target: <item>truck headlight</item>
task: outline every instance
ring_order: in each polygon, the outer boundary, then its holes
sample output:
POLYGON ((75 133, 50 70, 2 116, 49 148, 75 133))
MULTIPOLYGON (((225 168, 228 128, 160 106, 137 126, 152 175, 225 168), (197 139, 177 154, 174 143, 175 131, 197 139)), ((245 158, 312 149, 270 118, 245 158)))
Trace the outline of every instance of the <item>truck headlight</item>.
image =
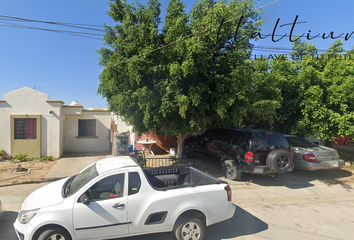
POLYGON ((37 213, 40 209, 39 207, 38 209, 28 210, 23 210, 19 212, 18 217, 18 221, 22 224, 27 224, 37 213))

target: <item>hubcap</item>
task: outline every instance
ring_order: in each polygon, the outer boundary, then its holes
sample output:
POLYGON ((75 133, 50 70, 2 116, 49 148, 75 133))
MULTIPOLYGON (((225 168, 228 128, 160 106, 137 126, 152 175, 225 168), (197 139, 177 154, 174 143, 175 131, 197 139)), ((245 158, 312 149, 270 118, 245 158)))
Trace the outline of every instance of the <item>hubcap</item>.
POLYGON ((232 176, 234 173, 234 169, 231 165, 227 164, 225 165, 226 169, 225 168, 226 172, 227 177, 228 176, 232 176))
POLYGON ((289 159, 288 158, 284 156, 280 156, 277 160, 277 166, 282 169, 283 168, 287 166, 289 162, 289 159))
POLYGON ((199 240, 201 236, 201 231, 198 225, 199 224, 197 224, 193 222, 187 222, 182 228, 181 232, 182 234, 183 239, 188 240, 199 240))
POLYGON ((46 239, 48 240, 65 240, 65 237, 63 235, 59 234, 55 234, 51 235, 51 236, 46 239))

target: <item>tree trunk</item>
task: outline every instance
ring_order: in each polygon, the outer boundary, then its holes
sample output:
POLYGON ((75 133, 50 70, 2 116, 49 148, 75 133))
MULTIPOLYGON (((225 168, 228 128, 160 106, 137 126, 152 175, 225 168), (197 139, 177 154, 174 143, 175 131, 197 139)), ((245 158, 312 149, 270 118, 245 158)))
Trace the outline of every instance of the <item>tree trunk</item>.
POLYGON ((183 156, 183 142, 185 139, 187 135, 188 134, 182 135, 183 134, 178 134, 178 139, 177 150, 177 154, 176 158, 182 158, 183 156))
POLYGON ((325 140, 325 146, 333 148, 333 141, 325 140))

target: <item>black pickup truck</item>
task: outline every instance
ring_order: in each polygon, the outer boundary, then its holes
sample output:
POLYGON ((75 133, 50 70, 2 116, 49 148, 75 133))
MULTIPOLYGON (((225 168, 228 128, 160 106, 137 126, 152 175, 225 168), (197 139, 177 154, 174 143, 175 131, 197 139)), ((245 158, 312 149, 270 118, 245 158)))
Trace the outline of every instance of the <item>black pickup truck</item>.
POLYGON ((237 180, 241 178, 243 172, 255 174, 270 175, 277 173, 284 173, 293 170, 294 166, 293 161, 293 153, 289 144, 282 134, 274 131, 246 128, 240 129, 221 129, 209 130, 198 136, 188 138, 185 142, 185 156, 192 157, 197 154, 203 157, 215 159, 220 161, 224 174, 228 179, 237 180))

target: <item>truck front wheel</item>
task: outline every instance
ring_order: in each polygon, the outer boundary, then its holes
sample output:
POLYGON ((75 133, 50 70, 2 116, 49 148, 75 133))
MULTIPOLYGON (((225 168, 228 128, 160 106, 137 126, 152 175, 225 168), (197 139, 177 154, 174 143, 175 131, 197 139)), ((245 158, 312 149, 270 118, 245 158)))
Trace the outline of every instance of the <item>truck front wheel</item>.
POLYGON ((204 240, 205 230, 204 224, 198 219, 196 218, 190 218, 181 222, 178 226, 175 231, 175 235, 177 239, 178 240, 204 240))
POLYGON ((44 231, 39 235, 38 240, 71 240, 71 238, 69 234, 63 229, 58 227, 52 227, 54 228, 50 228, 44 231))

